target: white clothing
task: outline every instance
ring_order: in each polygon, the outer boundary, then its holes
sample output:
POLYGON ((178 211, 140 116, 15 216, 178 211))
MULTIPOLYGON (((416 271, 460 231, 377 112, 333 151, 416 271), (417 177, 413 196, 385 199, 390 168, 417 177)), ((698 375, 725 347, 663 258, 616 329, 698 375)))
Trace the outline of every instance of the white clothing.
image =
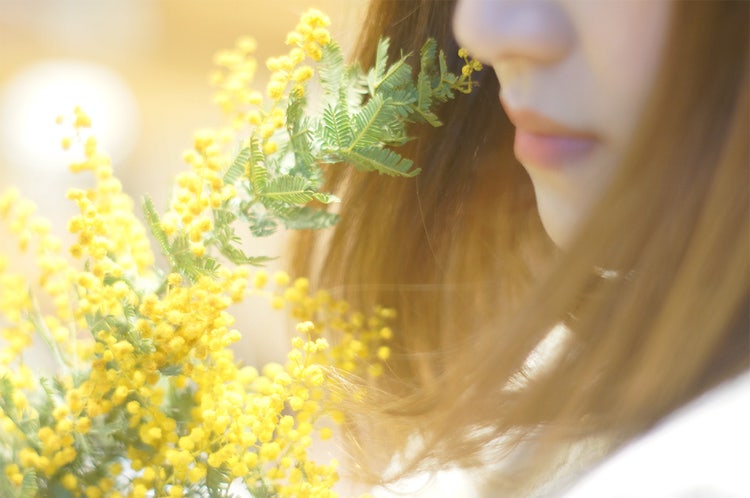
MULTIPOLYGON (((533 496, 572 498, 750 498, 750 372, 746 372, 707 393, 669 416, 655 428, 624 447, 587 473, 567 490, 551 490, 546 486, 533 496)), ((414 498, 500 498, 504 495, 485 490, 481 493, 471 474, 458 469, 440 471, 432 476, 420 476, 402 481, 388 489, 376 488, 372 493, 375 498, 409 497, 414 498)))
POLYGON ((750 498, 750 373, 746 373, 714 389, 671 415, 651 431, 626 446, 588 474, 567 493, 561 496, 568 498, 750 498))

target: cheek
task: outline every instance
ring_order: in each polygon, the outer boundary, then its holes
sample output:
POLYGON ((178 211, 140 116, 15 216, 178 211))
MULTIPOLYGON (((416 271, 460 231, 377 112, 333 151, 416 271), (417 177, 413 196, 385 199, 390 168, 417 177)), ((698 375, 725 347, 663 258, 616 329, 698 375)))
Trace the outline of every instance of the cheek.
POLYGON ((583 55, 586 59, 597 87, 596 98, 600 114, 599 119, 611 132, 610 136, 617 147, 625 147, 656 78, 669 29, 670 3, 664 0, 640 1, 628 1, 621 2, 573 2, 581 10, 577 13, 581 25, 579 41, 583 55))

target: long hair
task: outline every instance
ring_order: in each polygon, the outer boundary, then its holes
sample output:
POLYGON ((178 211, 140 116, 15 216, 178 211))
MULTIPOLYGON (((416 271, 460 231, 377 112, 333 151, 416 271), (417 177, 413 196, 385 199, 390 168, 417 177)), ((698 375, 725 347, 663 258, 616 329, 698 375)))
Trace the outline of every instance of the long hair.
MULTIPOLYGON (((567 250, 559 252, 542 231, 530 180, 512 153, 513 129, 497 102, 498 82, 489 70, 481 74, 477 91, 441 108, 442 129, 416 129, 406 152, 424 171, 414 179, 408 180, 332 170, 328 185, 343 197, 342 219, 323 244, 314 233, 303 233, 294 243, 294 267, 364 310, 378 304, 398 309, 392 357, 378 389, 383 398, 354 414, 354 434, 367 449, 381 444, 390 454, 404 450, 410 435, 419 434, 423 447, 403 469, 445 464, 480 465, 482 451, 497 440, 514 441, 533 433, 540 456, 553 445, 603 435, 618 444, 644 431, 678 407, 750 366, 748 340, 750 305, 750 221, 748 31, 750 3, 718 2, 675 2, 672 25, 659 76, 618 174, 567 250), (571 331, 542 369, 523 377, 531 353, 561 323, 571 331), (379 422, 389 430, 377 431, 379 422)), ((416 52, 427 36, 436 37, 454 70, 461 70, 451 29, 452 3, 427 0, 377 1, 372 2, 356 57, 365 66, 372 63, 378 36, 390 36, 392 51, 416 52)), ((550 462, 532 458, 538 468, 550 462)))

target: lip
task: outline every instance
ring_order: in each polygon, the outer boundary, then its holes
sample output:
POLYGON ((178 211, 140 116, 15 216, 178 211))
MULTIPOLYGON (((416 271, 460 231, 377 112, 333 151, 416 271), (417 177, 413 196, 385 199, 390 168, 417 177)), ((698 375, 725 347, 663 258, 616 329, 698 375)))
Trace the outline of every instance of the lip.
POLYGON ((514 153, 519 160, 526 165, 532 165, 553 168, 578 163, 592 153, 594 149, 600 141, 596 134, 583 130, 570 127, 529 109, 523 109, 513 110, 501 99, 502 104, 509 118, 516 128, 514 147, 514 153))
POLYGON ((538 134, 517 128, 514 143, 514 152, 519 161, 526 165, 535 165, 550 168, 554 168, 579 163, 591 154, 597 143, 594 139, 583 137, 555 135, 546 135, 538 134))

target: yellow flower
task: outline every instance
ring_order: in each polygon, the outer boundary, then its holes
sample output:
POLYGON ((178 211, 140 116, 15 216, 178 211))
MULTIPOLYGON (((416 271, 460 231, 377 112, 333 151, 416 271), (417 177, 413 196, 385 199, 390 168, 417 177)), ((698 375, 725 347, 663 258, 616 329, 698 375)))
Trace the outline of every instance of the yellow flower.
POLYGON ((278 146, 277 142, 269 141, 264 144, 263 149, 264 154, 268 155, 273 153, 277 151, 278 150, 278 146))
POLYGON ((80 108, 74 109, 71 134, 81 157, 70 169, 93 175, 92 187, 70 190, 67 195, 79 211, 66 225, 74 240, 67 248, 53 234, 55 227, 34 214, 34 206, 12 190, 0 195, 0 216, 21 247, 34 257, 41 274, 37 285, 9 270, 14 266, 0 256, 0 311, 3 321, 0 377, 11 383, 11 402, 0 411, 0 427, 4 441, 12 441, 16 462, 7 464, 0 453, 6 478, 14 485, 22 482, 24 471, 35 470, 39 479, 59 479, 63 487, 83 496, 180 496, 205 484, 210 467, 224 467, 237 478, 260 474, 279 496, 328 496, 337 477, 335 462, 318 466, 308 454, 314 434, 329 439, 334 429, 325 425, 344 421, 331 407, 333 402, 325 369, 332 366, 365 375, 379 369, 390 354, 386 312, 376 310, 370 317, 323 292, 315 292, 306 278, 291 279, 287 273, 250 272, 247 268, 214 265, 218 209, 235 209, 234 197, 243 195, 244 185, 224 181, 239 129, 250 124, 266 156, 277 153, 276 132, 285 128, 288 92, 303 93, 302 84, 314 75, 305 58, 319 59, 330 40, 328 17, 315 10, 307 12, 288 38, 289 53, 270 60, 269 108, 263 108, 263 95, 248 88, 256 68, 253 39, 241 38, 233 49, 216 55, 217 100, 238 129, 199 130, 184 157, 187 170, 178 176, 168 210, 158 221, 160 244, 175 248, 166 272, 156 270, 147 232, 97 140, 87 132, 92 122, 80 108), (240 365, 228 347, 242 337, 229 308, 254 293, 267 298, 273 308, 286 308, 300 321, 286 361, 260 369, 240 365), (70 375, 61 376, 41 390, 37 379, 19 362, 35 331, 56 343, 53 352, 70 375), (86 461, 93 444, 105 476, 82 474, 76 461, 86 461), (45 310, 40 310, 28 292, 33 287, 41 288, 45 310), (127 484, 120 478, 122 461, 129 461, 134 474, 127 484), (106 448, 108 432, 116 429, 117 448, 106 448), (36 428, 25 435, 15 420, 36 428), (323 335, 336 338, 330 345, 323 335))
POLYGON ((75 128, 86 128, 91 126, 91 120, 87 114, 77 105, 74 109, 75 118, 74 123, 75 128))
POLYGON ((20 486, 23 480, 23 475, 20 471, 19 466, 15 464, 10 464, 5 467, 4 471, 5 475, 11 483, 12 485, 16 486, 20 486))

